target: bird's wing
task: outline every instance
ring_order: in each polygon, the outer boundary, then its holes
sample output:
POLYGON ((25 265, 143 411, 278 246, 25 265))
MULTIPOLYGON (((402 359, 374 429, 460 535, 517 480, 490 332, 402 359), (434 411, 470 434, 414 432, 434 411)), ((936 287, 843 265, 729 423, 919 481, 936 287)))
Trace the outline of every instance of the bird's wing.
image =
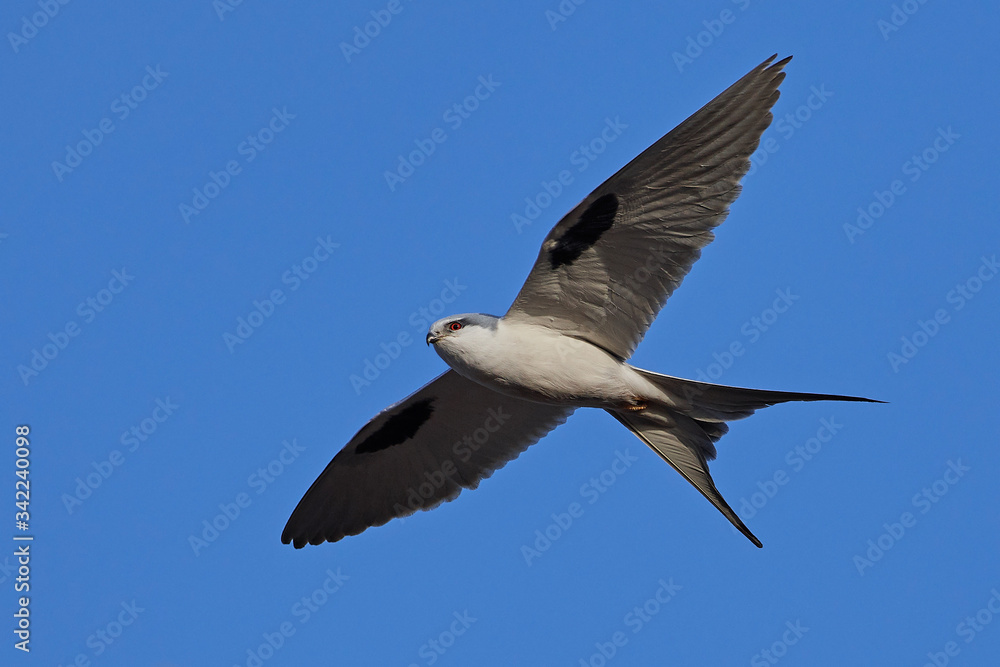
POLYGON ((499 394, 449 370, 404 400, 384 410, 363 427, 333 459, 301 499, 280 536, 283 543, 293 543, 295 547, 338 540, 419 510, 427 510, 456 497, 463 488, 473 488, 569 417, 573 408, 534 403, 499 394))
POLYGON ((623 359, 629 358, 664 303, 714 237, 711 230, 722 222, 740 191, 739 181, 750 167, 749 158, 772 119, 771 108, 779 96, 778 87, 784 76, 782 69, 790 57, 775 63, 773 55, 642 153, 595 190, 553 228, 544 241, 531 272, 505 318, 531 319, 597 345, 623 359))

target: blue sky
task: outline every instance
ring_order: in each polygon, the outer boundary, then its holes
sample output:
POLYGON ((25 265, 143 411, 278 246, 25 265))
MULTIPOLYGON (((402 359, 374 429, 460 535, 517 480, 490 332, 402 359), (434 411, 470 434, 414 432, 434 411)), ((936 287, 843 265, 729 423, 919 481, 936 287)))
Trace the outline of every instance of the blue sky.
MULTIPOLYGON (((4 665, 699 665, 990 664, 1000 650, 998 385, 1000 304, 997 213, 997 10, 964 1, 779 5, 751 0, 690 3, 452 2, 246 2, 97 3, 15 0, 1 11, 4 106, 0 263, 4 292, 0 343, 7 536, 30 534, 30 655, 6 632, 4 665), (444 370, 443 361, 421 343, 427 320, 453 311, 505 312, 553 223, 604 179, 770 54, 793 55, 774 117, 731 215, 641 344, 633 362, 651 370, 743 386, 862 395, 889 401, 886 405, 818 403, 776 406, 732 426, 711 469, 719 489, 765 545, 758 551, 678 475, 604 412, 584 410, 457 502, 335 543, 296 551, 278 541, 286 517, 327 462, 371 416, 444 370), (30 529, 15 529, 16 426, 30 426, 30 529), (563 169, 573 177, 551 200, 543 196, 563 169)), ((3 614, 17 612, 15 540, 0 555, 3 614)))

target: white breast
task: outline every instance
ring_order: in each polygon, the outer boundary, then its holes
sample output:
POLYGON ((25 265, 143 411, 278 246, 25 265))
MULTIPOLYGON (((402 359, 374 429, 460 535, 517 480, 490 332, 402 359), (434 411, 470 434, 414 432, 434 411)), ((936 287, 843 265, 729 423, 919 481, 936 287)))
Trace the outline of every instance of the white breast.
POLYGON ((583 340, 567 336, 543 326, 500 319, 496 328, 470 327, 460 336, 448 336, 435 345, 440 356, 456 371, 470 379, 502 393, 534 401, 582 407, 601 407, 621 404, 647 394, 647 383, 628 366, 603 350, 583 340))

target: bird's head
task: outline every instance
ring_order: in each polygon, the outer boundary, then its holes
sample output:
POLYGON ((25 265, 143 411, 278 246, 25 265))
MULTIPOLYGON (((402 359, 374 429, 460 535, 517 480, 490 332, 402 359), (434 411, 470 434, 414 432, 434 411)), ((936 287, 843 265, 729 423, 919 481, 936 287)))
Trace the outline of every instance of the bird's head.
POLYGON ((431 326, 426 337, 426 341, 428 345, 434 344, 437 351, 457 351, 464 343, 468 343, 483 335, 492 335, 496 330, 499 317, 478 313, 469 313, 450 316, 439 320, 431 326))

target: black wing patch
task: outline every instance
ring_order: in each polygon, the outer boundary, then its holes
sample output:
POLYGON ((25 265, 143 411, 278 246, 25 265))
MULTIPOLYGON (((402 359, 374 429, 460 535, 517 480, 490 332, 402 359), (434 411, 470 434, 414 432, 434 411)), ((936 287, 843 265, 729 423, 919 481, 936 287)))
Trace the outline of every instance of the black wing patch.
POLYGON ((356 453, 373 453, 400 444, 413 437, 424 423, 429 419, 434 410, 433 406, 434 398, 428 398, 414 403, 386 420, 384 424, 376 431, 363 440, 356 448, 356 453))
POLYGON ((550 253, 551 267, 555 269, 563 265, 570 265, 586 250, 594 245, 599 239, 603 233, 612 227, 619 204, 618 198, 613 192, 596 199, 581 215, 578 221, 568 229, 556 242, 550 253))

